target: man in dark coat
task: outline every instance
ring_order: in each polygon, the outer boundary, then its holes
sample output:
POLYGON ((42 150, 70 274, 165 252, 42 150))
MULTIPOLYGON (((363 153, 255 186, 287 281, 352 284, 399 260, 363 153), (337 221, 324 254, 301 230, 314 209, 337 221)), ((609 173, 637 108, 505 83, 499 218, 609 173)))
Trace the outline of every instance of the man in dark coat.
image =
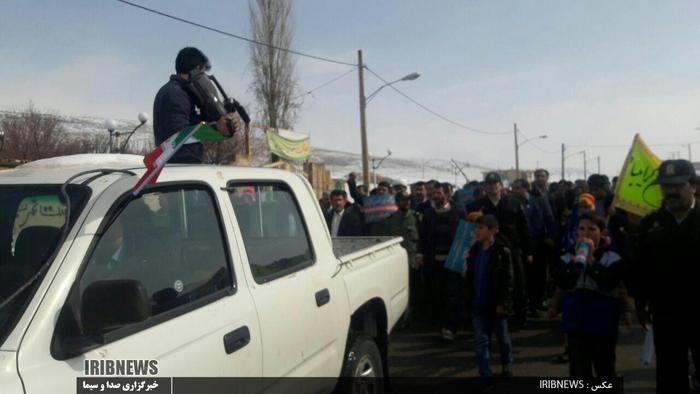
POLYGON ((343 190, 333 190, 331 193, 331 203, 332 209, 325 213, 325 218, 332 237, 362 236, 362 224, 358 216, 346 208, 347 204, 347 193, 343 190))
POLYGON ((660 184, 663 197, 662 207, 642 220, 639 235, 634 249, 635 257, 629 268, 630 275, 629 290, 635 300, 640 321, 646 329, 649 322, 653 325, 656 360, 657 393, 688 393, 688 355, 689 349, 697 363, 700 358, 700 319, 697 312, 697 303, 700 298, 700 267, 697 256, 697 249, 700 244, 700 205, 694 196, 697 186, 697 178, 693 165, 685 160, 669 160, 662 162, 656 183, 660 184))
POLYGON ((458 316, 460 289, 462 282, 460 274, 448 270, 444 268, 450 249, 460 221, 464 216, 464 212, 454 205, 450 203, 448 197, 449 187, 447 183, 435 183, 433 190, 433 198, 434 206, 428 207, 424 214, 419 233, 419 239, 417 259, 418 265, 423 265, 423 271, 427 292, 430 310, 435 323, 442 322, 442 329, 441 334, 445 340, 455 340, 455 331, 459 328, 460 316, 458 316))
POLYGON ((513 324, 516 329, 525 326, 528 305, 523 260, 529 264, 533 262, 529 224, 528 220, 519 200, 514 197, 505 194, 500 175, 494 171, 485 175, 485 185, 486 197, 475 201, 467 206, 467 212, 480 211, 484 214, 494 215, 499 223, 499 233, 511 248, 511 254, 514 273, 514 314, 513 324))
POLYGON ((547 268, 550 263, 550 256, 554 249, 554 242, 557 238, 555 221, 549 201, 546 195, 531 193, 529 182, 525 179, 516 179, 512 185, 513 193, 520 201, 529 221, 533 252, 533 262, 525 265, 525 270, 528 289, 529 306, 531 316, 538 317, 538 310, 545 298, 545 290, 547 282, 547 268))
MULTIPOLYGON (((194 71, 208 71, 211 67, 208 59, 198 48, 186 47, 179 51, 175 62, 176 74, 170 76, 169 80, 157 93, 154 101, 153 118, 153 127, 156 146, 160 144, 185 127, 192 126, 202 121, 195 109, 197 103, 189 91, 190 73, 194 71)), ((201 164, 203 160, 204 148, 200 142, 184 144, 168 162, 173 163, 180 163, 201 164)), ((238 116, 230 113, 218 119, 216 127, 220 132, 224 131, 228 134, 226 123, 232 121, 235 133, 240 130, 240 122, 238 116)))

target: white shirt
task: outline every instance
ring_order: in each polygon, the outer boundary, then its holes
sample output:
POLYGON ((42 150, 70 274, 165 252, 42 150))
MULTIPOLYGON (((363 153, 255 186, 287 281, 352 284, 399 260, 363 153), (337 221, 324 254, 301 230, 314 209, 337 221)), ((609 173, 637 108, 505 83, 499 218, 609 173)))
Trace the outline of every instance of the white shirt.
POLYGON ((337 212, 333 210, 333 215, 331 223, 331 236, 333 237, 337 237, 338 235, 339 226, 342 219, 343 213, 344 215, 344 210, 337 212))

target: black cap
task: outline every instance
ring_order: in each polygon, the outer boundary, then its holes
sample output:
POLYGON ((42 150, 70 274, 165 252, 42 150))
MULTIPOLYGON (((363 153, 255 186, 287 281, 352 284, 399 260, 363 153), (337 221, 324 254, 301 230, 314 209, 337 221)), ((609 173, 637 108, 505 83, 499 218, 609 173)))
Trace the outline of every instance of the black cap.
POLYGON ((590 187, 592 186, 601 188, 605 187, 605 186, 608 182, 605 176, 600 174, 593 174, 588 177, 587 183, 590 187))
POLYGON ((654 182, 656 184, 679 184, 689 182, 696 174, 694 166, 688 160, 667 160, 662 162, 658 170, 659 174, 657 178, 654 182))
POLYGON ((496 172, 490 172, 486 174, 484 180, 485 183, 492 183, 501 182, 501 175, 496 172))
POLYGON ((489 229, 498 229, 499 225, 498 221, 495 216, 488 214, 485 215, 479 216, 475 221, 476 226, 477 225, 482 225, 489 229))

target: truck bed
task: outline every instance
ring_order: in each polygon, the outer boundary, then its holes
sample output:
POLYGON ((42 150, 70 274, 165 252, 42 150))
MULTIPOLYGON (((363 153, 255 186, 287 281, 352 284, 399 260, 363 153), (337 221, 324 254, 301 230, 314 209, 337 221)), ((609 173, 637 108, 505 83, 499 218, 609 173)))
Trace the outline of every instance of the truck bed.
POLYGON ((399 243, 404 239, 400 237, 382 236, 373 236, 371 237, 336 237, 332 238, 332 243, 334 254, 336 257, 342 261, 351 261, 391 245, 399 243))

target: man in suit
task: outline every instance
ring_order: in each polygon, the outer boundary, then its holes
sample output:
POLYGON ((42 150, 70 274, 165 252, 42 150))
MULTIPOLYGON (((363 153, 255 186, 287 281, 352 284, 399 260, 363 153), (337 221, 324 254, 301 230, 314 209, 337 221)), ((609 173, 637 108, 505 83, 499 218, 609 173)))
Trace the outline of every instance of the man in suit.
POLYGON ((357 215, 346 208, 347 204, 347 193, 343 190, 333 190, 331 193, 331 210, 325 213, 325 218, 332 237, 358 236, 362 236, 362 224, 360 219, 357 215))

